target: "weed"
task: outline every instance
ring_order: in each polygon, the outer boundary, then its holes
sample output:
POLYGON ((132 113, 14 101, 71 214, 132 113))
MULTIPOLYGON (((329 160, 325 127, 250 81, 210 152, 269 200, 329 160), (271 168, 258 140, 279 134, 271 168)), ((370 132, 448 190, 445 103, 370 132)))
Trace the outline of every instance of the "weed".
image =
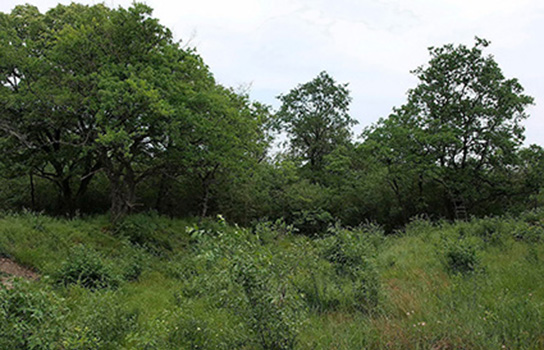
POLYGON ((479 266, 480 262, 480 258, 478 255, 476 246, 467 239, 461 239, 456 242, 451 243, 447 246, 445 252, 446 266, 448 270, 453 273, 468 274, 466 273, 474 272, 479 266))
POLYGON ((66 286, 72 284, 79 284, 86 288, 93 290, 102 288, 117 287, 120 281, 118 276, 114 273, 113 266, 109 263, 105 262, 105 258, 99 252, 80 244, 72 249, 66 261, 62 264, 60 269, 57 274, 56 279, 58 283, 66 286))
POLYGON ((64 315, 64 309, 61 299, 52 292, 41 287, 25 281, 14 281, 12 286, 9 290, 0 284, 0 336, 0 349, 51 349, 60 337, 64 315))

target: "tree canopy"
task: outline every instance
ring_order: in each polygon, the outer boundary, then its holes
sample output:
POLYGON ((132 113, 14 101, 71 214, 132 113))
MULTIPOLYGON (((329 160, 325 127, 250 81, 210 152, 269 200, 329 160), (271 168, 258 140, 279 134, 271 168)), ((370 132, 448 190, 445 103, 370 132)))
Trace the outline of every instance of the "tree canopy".
POLYGON ((323 166, 323 158, 337 147, 350 141, 351 132, 350 127, 357 122, 349 114, 349 106, 351 99, 346 84, 337 84, 333 78, 327 72, 322 72, 310 82, 298 86, 285 95, 280 95, 279 98, 282 103, 277 115, 289 137, 291 151, 307 162, 312 170, 320 170, 323 166))
POLYGON ((525 110, 534 100, 523 93, 523 88, 516 79, 507 79, 492 56, 484 56, 483 49, 490 45, 488 41, 477 38, 474 47, 448 45, 429 49, 431 57, 428 66, 421 66, 413 72, 420 81, 416 87, 408 92, 408 102, 393 112, 388 118, 380 120, 377 124, 365 132, 366 142, 397 177, 415 176, 421 181, 427 179, 439 183, 453 205, 458 201, 477 201, 483 197, 504 194, 505 189, 501 184, 517 161, 518 150, 524 138, 521 121, 527 117, 525 110))
POLYGON ((170 157, 175 153, 195 165, 193 154, 208 154, 206 162, 219 163, 209 157, 212 151, 218 156, 217 141, 221 140, 231 156, 233 150, 247 151, 247 143, 253 140, 247 134, 257 134, 257 123, 253 122, 254 114, 239 112, 248 108, 248 101, 217 85, 203 60, 192 49, 183 49, 173 39, 170 31, 151 16, 152 10, 147 6, 137 3, 127 9, 110 9, 103 5, 87 6, 75 4, 67 6, 60 5, 44 14, 29 5, 16 7, 11 14, 1 14, 2 83, 0 97, 3 113, 0 125, 6 152, 3 161, 21 166, 24 170, 53 181, 58 185, 67 207, 73 207, 72 188, 75 182, 80 182, 78 194, 82 196, 84 187, 99 170, 109 179, 113 216, 122 216, 137 205, 136 186, 147 177, 158 174, 169 163, 184 164, 170 157), (221 127, 222 135, 212 134, 212 129, 221 127))
POLYGON ((170 30, 153 17, 152 8, 140 3, 113 9, 102 4, 89 6, 76 4, 56 6, 43 14, 32 5, 17 6, 9 13, 0 13, 0 209, 28 208, 66 215, 109 212, 114 222, 131 212, 149 210, 174 216, 206 216, 221 214, 246 225, 264 217, 286 221, 302 233, 322 232, 337 221, 351 226, 374 220, 393 230, 418 215, 454 219, 534 208, 543 204, 542 147, 522 148, 526 110, 534 102, 517 80, 505 77, 494 57, 484 53, 490 42, 477 38, 473 47, 450 44, 429 49, 430 61, 413 71, 420 82, 407 93, 407 102, 365 130, 361 141, 352 139, 352 127, 357 123, 349 110, 351 99, 347 83, 339 83, 326 71, 278 96, 281 106, 276 110, 250 99, 249 94, 219 84, 197 51, 175 40, 170 30), (288 152, 271 152, 272 138, 280 130, 288 140, 288 152))

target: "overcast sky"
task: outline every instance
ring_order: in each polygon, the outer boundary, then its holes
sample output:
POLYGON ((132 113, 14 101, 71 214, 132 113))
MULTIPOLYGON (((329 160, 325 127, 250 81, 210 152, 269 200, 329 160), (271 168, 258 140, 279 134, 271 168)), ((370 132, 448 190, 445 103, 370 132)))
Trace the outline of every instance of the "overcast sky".
MULTIPOLYGON (((529 109, 530 117, 526 122, 526 143, 544 144, 544 1, 540 0, 265 0, 187 0, 171 1, 147 0, 146 3, 154 9, 154 16, 171 29, 177 39, 198 50, 220 84, 235 87, 250 87, 250 94, 253 99, 278 107, 276 96, 312 79, 324 69, 339 82, 348 83, 352 98, 351 115, 359 121, 356 132, 389 114, 393 107, 402 105, 406 98, 406 91, 418 83, 409 71, 429 61, 427 48, 448 43, 473 45, 475 35, 492 41, 486 52, 493 55, 507 78, 517 77, 527 93, 535 98, 535 105, 529 109)), ((15 5, 27 2, 34 4, 43 12, 59 3, 67 4, 71 1, 33 0, 0 0, 0 12, 9 12, 15 5)), ((104 3, 111 7, 128 6, 133 2, 128 0, 108 0, 104 3)), ((79 1, 88 4, 100 3, 100 1, 79 1)))

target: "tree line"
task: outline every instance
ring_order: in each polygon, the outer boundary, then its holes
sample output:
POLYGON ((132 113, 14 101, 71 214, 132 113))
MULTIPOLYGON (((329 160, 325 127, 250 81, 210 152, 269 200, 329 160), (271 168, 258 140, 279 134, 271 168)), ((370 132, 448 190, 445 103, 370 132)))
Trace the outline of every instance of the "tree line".
POLYGON ((536 145, 522 148, 526 110, 533 102, 516 79, 506 78, 493 57, 483 53, 490 42, 477 38, 473 47, 448 45, 429 49, 431 61, 413 71, 420 83, 408 92, 406 103, 366 129, 356 140, 351 129, 357 121, 348 113, 351 99, 347 84, 338 83, 326 72, 278 97, 282 105, 277 111, 215 81, 212 73, 194 49, 183 47, 152 15, 151 7, 137 3, 128 8, 111 9, 103 5, 59 5, 43 14, 32 5, 16 6, 11 13, 0 13, 0 205, 4 210, 27 208, 59 215, 109 212, 114 221, 131 212, 153 210, 170 216, 206 216, 220 214, 245 225, 262 218, 287 220, 304 233, 316 232, 339 220, 349 226, 372 220, 394 229, 417 215, 448 219, 514 212, 541 205, 544 168, 544 149, 536 145), (273 138, 282 132, 288 143, 284 152, 272 152, 273 138))

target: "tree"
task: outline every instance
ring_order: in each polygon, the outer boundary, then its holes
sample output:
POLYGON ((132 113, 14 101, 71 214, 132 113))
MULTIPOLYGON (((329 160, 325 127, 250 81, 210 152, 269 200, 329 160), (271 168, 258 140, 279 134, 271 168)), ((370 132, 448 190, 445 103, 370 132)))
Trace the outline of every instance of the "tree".
POLYGON ((282 104, 277 116, 289 137, 291 153, 301 157, 307 163, 312 171, 320 171, 323 167, 323 160, 326 155, 333 151, 336 146, 349 143, 351 134, 350 127, 357 123, 348 114, 351 99, 346 84, 337 84, 332 77, 325 72, 321 72, 314 80, 294 88, 286 95, 278 96, 282 104))
MULTIPOLYGON (((110 9, 103 5, 87 6, 75 4, 67 6, 60 5, 43 15, 33 6, 18 6, 10 15, 0 15, 1 74, 0 101, 2 108, 0 124, 2 150, 6 156, 4 161, 22 165, 23 170, 54 181, 58 185, 65 197, 71 197, 75 180, 80 182, 78 193, 85 189, 95 173, 104 172, 110 184, 112 218, 116 219, 131 211, 137 205, 136 186, 146 178, 159 173, 171 160, 170 153, 183 154, 192 147, 191 138, 199 127, 197 121, 210 113, 210 109, 201 109, 196 101, 218 89, 207 67, 194 51, 181 49, 178 43, 173 40, 171 32, 151 16, 152 10, 147 6, 137 3, 128 9, 110 9)), ((73 202, 66 200, 65 205, 73 208, 73 202)))
POLYGON ((431 59, 428 65, 420 67, 413 72, 421 82, 408 93, 408 102, 393 112, 387 119, 382 119, 365 133, 367 143, 384 164, 395 170, 395 181, 412 174, 411 181, 418 181, 421 189, 429 180, 440 185, 450 203, 452 212, 457 207, 464 206, 467 201, 474 203, 491 200, 505 194, 505 188, 498 179, 504 180, 504 175, 516 164, 517 151, 523 140, 523 128, 520 122, 527 117, 524 109, 533 102, 532 98, 523 94, 523 88, 516 79, 506 79, 493 57, 483 55, 483 49, 489 45, 488 41, 476 38, 476 44, 471 48, 461 45, 456 47, 450 44, 439 48, 429 48, 431 59))
POLYGON ((229 186, 234 186, 233 182, 237 181, 251 173, 256 164, 264 157, 270 141, 265 134, 264 126, 270 118, 268 107, 255 103, 250 102, 247 95, 236 93, 232 90, 219 86, 204 93, 194 107, 198 110, 207 111, 194 120, 194 129, 189 138, 190 145, 181 156, 182 164, 185 174, 194 185, 200 189, 199 214, 202 218, 208 215, 213 197, 219 197, 212 192, 223 182, 228 182, 229 186))
MULTIPOLYGON (((60 6, 45 15, 41 14, 36 7, 26 5, 16 7, 11 14, 0 13, 0 144, 2 161, 11 170, 11 175, 28 174, 38 176, 53 182, 59 189, 59 209, 66 213, 73 213, 76 203, 85 193, 91 180, 100 167, 99 161, 95 154, 89 152, 93 137, 93 116, 96 112, 95 105, 84 102, 97 93, 96 84, 86 78, 93 73, 95 67, 91 58, 80 54, 77 60, 63 46, 63 38, 70 34, 68 28, 80 28, 84 35, 88 33, 84 24, 92 24, 92 18, 103 18, 107 12, 103 6, 87 8, 80 5, 60 6), (82 76, 82 71, 86 72, 87 77, 82 76)), ((82 52, 81 46, 76 52, 82 52)))
POLYGON ((527 199, 530 208, 535 209, 542 204, 542 196, 544 184, 544 149, 540 146, 534 144, 519 151, 521 161, 519 174, 521 179, 521 186, 526 192, 520 191, 525 199, 527 199))
POLYGON ((137 206, 136 187, 147 177, 158 174, 171 162, 170 155, 176 148, 179 155, 189 147, 188 139, 195 128, 194 122, 198 115, 207 111, 194 109, 191 102, 215 87, 215 82, 201 58, 193 52, 180 49, 179 44, 173 41, 170 31, 159 24, 156 19, 151 18, 151 8, 140 4, 136 4, 127 10, 121 8, 113 12, 106 22, 102 24, 102 30, 106 31, 108 40, 101 42, 107 49, 98 67, 97 82, 99 90, 98 99, 92 102, 97 103, 95 149, 103 165, 103 169, 109 180, 112 203, 111 212, 114 219, 132 211, 137 206))

